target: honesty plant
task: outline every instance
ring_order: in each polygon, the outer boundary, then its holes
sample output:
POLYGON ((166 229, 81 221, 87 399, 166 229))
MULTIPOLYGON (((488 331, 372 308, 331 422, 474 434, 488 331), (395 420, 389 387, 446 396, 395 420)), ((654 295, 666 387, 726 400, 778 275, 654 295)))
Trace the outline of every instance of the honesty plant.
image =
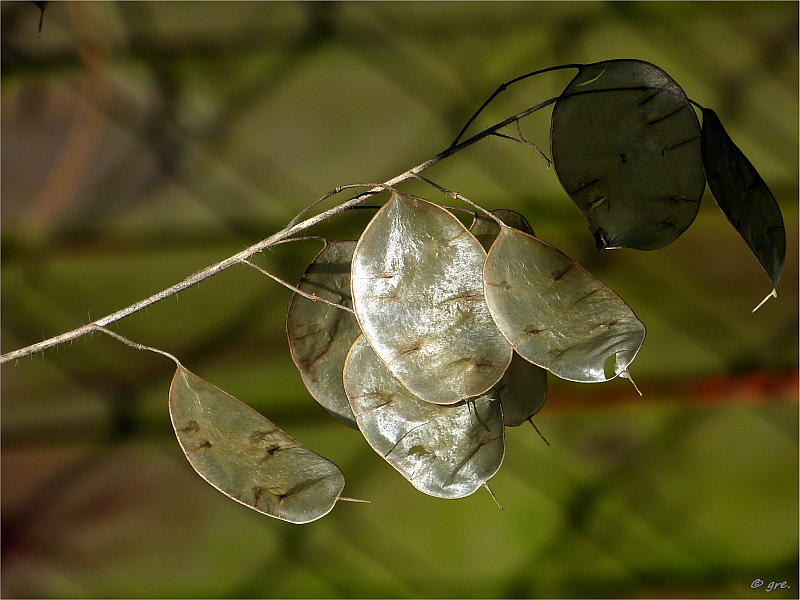
POLYGON ((514 139, 539 150, 526 140, 499 131, 552 104, 551 159, 560 182, 585 219, 599 249, 626 247, 651 251, 672 243, 695 220, 706 182, 719 206, 747 243, 772 282, 774 297, 785 254, 785 232, 779 206, 756 170, 728 136, 714 112, 688 99, 680 86, 658 67, 639 60, 613 60, 583 65, 563 65, 529 73, 504 84, 482 105, 447 150, 385 183, 341 186, 307 207, 281 231, 155 295, 76 330, 2 356, 3 362, 40 351, 93 331, 101 331, 135 347, 162 353, 178 365, 169 393, 170 414, 179 443, 194 469, 217 489, 255 510, 297 524, 324 517, 343 496, 344 477, 336 465, 311 451, 250 408, 187 370, 172 354, 130 342, 105 326, 212 276, 234 264, 248 264, 277 279, 247 259, 276 244, 301 239, 293 236, 384 191, 389 197, 356 240, 327 240, 304 274, 295 290, 287 311, 286 327, 291 355, 309 392, 336 420, 361 431, 369 445, 421 492, 444 498, 461 498, 481 488, 500 468, 505 451, 504 428, 530 421, 546 401, 547 373, 576 382, 603 382, 617 376, 630 377, 630 367, 644 341, 646 327, 619 296, 564 254, 537 238, 524 217, 507 209, 488 212, 454 192, 429 184, 475 208, 469 229, 447 208, 396 190, 400 183, 420 176, 426 168, 491 135, 514 139), (562 93, 458 143, 481 109, 510 84, 537 74, 569 67, 579 71, 562 93), (355 186, 370 189, 302 222, 301 218, 319 202, 355 186))

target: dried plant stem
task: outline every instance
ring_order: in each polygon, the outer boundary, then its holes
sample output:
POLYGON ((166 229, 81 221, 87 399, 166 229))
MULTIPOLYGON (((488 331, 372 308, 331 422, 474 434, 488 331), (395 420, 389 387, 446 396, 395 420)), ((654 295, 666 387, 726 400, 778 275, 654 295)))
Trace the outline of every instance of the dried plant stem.
POLYGON ((472 213, 476 215, 480 212, 484 214, 487 218, 493 219, 500 227, 506 226, 498 217, 457 192, 449 190, 430 180, 424 177, 418 175, 415 177, 434 187, 444 194, 455 200, 460 200, 475 208, 477 212, 472 213))
POLYGON ((325 299, 314 294, 309 294, 267 271, 267 270, 249 260, 245 259, 243 263, 257 270, 263 274, 271 278, 278 283, 298 294, 313 301, 319 301, 348 312, 355 314, 353 309, 350 308, 325 299))
POLYGON ((337 187, 315 201, 296 216, 285 228, 230 257, 207 267, 187 277, 182 281, 125 308, 70 331, 0 356, 0 364, 37 353, 83 336, 93 331, 109 332, 104 327, 191 287, 221 272, 234 265, 243 264, 253 255, 266 249, 284 242, 294 235, 356 206, 375 194, 415 177, 423 171, 465 148, 493 134, 499 130, 557 101, 560 97, 554 97, 502 121, 482 131, 457 145, 453 145, 430 159, 383 183, 377 184, 350 184, 337 187), (302 216, 319 203, 345 190, 364 187, 369 188, 364 192, 314 216, 301 221, 302 216))
POLYGON ((545 73, 559 70, 575 68, 580 69, 585 66, 584 64, 569 64, 554 66, 534 71, 515 78, 500 85, 496 91, 490 96, 472 116, 464 126, 451 145, 452 148, 457 145, 458 141, 463 135, 475 119, 492 100, 499 94, 513 84, 530 77, 545 73))
POLYGON ((178 366, 182 366, 180 362, 176 357, 169 353, 156 348, 150 347, 133 341, 121 335, 106 328, 92 324, 86 326, 94 331, 98 331, 110 336, 125 344, 138 350, 144 350, 160 354, 172 360, 178 366))
POLYGON ((522 133, 519 121, 515 124, 517 125, 518 137, 514 137, 497 132, 494 135, 501 138, 511 140, 521 144, 530 149, 538 153, 546 162, 546 167, 549 169, 552 164, 552 160, 541 150, 533 143, 527 140, 522 133))

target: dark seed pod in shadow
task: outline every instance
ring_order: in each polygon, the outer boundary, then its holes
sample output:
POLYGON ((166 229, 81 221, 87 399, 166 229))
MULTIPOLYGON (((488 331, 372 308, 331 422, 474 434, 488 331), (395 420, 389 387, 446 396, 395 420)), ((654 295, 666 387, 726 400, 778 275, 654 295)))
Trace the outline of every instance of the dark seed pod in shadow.
POLYGON ((786 249, 785 227, 779 207, 767 185, 750 162, 730 138, 713 110, 703 108, 702 147, 702 157, 709 186, 716 202, 746 242, 769 277, 775 289, 781 273, 786 249))
POLYGON ((551 147, 554 166, 562 185, 584 216, 599 249, 628 247, 643 250, 657 249, 668 245, 689 227, 695 218, 705 186, 705 178, 700 153, 700 126, 688 99, 681 88, 658 67, 639 60, 611 60, 582 66, 553 109, 551 132, 551 147))

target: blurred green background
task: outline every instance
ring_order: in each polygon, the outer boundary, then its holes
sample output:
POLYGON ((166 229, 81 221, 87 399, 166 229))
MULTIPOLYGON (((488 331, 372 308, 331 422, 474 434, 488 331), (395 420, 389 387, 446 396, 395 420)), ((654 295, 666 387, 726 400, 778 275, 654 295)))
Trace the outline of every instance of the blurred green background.
MULTIPOLYGON (((279 522, 229 500, 193 473, 171 430, 166 404, 173 363, 98 335, 2 367, 2 596, 13 597, 798 597, 798 3, 782 3, 427 3, 49 3, 38 35, 39 10, 30 2, 2 2, 2 352, 7 352, 86 323, 152 294, 278 230, 300 209, 338 184, 387 180, 443 150, 478 106, 500 83, 535 69, 566 63, 633 57, 655 63, 672 76, 695 102, 713 108, 773 191, 785 217, 788 249, 778 298, 749 313, 770 290, 769 280, 707 192, 694 225, 668 248, 654 252, 598 251, 579 213, 537 153, 506 140, 488 139, 432 167, 425 175, 488 208, 513 208, 527 216, 538 236, 569 254, 626 299, 649 331, 631 371, 644 396, 623 379, 591 386, 550 380, 551 394, 535 421, 550 447, 527 425, 508 431, 505 464, 490 483, 504 510, 483 491, 458 501, 436 500, 417 491, 369 448, 359 433, 337 423, 307 394, 289 355, 282 322, 291 293, 252 269, 234 268, 117 324, 120 334, 173 353, 192 371, 254 407, 300 441, 340 465, 347 480, 345 495, 371 500, 371 504, 340 503, 325 518, 303 527, 279 522), (791 588, 766 592, 772 580, 791 588)), ((567 71, 525 80, 500 95, 475 123, 473 132, 559 93, 575 72, 567 71)), ((257 259, 274 273, 296 283, 320 244, 307 242, 277 247, 257 259)), ((357 210, 311 231, 329 237, 355 238, 372 213, 357 210)), ((525 137, 548 150, 549 108, 523 121, 525 137)), ((448 200, 422 183, 399 188, 437 201, 448 200)))

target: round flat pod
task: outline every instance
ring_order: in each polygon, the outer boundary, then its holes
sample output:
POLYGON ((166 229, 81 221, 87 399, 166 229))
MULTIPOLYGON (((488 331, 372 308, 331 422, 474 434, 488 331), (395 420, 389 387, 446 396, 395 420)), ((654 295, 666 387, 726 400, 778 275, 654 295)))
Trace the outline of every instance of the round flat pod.
POLYGON ((351 282, 353 305, 361 329, 369 343, 394 377, 418 398, 438 404, 451 404, 484 393, 501 378, 511 360, 511 347, 498 330, 488 311, 483 290, 483 267, 487 253, 460 221, 446 210, 422 199, 393 192, 391 199, 373 218, 363 232, 353 255, 351 282))
MULTIPOLYGON (((291 356, 301 374, 305 386, 320 405, 339 421, 353 428, 357 426, 342 384, 342 375, 345 358, 353 342, 361 332, 354 314, 321 301, 314 301, 295 292, 292 297, 287 313, 286 328, 291 356)), ((356 241, 327 241, 324 247, 314 259, 301 279, 299 290, 352 309, 350 291, 350 273, 352 256, 356 245, 356 241)))
POLYGON ((345 364, 344 384, 360 429, 370 446, 420 491, 433 496, 452 499, 469 495, 485 484, 499 469, 504 455, 504 431, 501 404, 496 394, 492 393, 453 405, 437 405, 417 398, 395 380, 362 335, 353 345, 345 364))
POLYGON ((679 85, 658 67, 640 60, 611 60, 581 66, 578 73, 566 88, 553 109, 551 128, 551 149, 554 166, 560 182, 581 212, 594 236, 598 249, 627 247, 643 250, 657 249, 668 245, 689 227, 695 218, 705 186, 705 177, 701 157, 700 125, 687 97, 679 85))
POLYGON ((484 271, 485 290, 488 307, 500 331, 522 357, 564 379, 580 382, 600 382, 626 372, 644 340, 645 328, 627 304, 608 287, 561 252, 534 237, 512 228, 503 227, 488 254, 484 271), (612 356, 615 360, 614 376, 606 377, 604 364, 612 356))

